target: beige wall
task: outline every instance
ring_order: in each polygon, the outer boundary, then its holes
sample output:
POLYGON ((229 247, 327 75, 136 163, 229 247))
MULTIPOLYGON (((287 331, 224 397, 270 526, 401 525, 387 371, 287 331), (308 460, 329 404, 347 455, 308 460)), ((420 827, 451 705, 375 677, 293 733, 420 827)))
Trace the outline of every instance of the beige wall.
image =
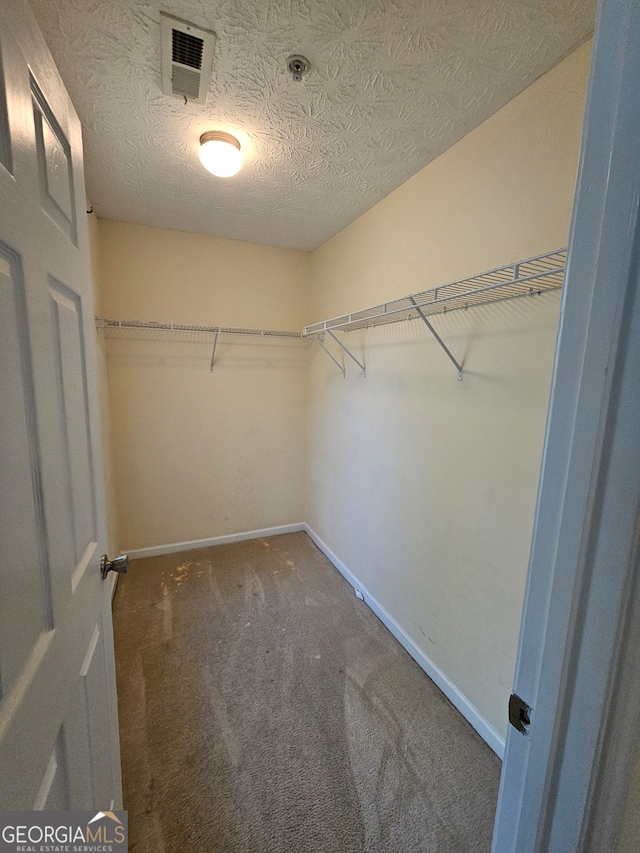
MULTIPOLYGON (((307 346, 297 340, 220 338, 214 373, 208 372, 213 339, 210 335, 106 330, 105 335, 109 377, 110 409, 117 485, 120 545, 125 549, 163 545, 303 521, 305 449, 307 346)), ((101 309, 105 317, 208 325, 299 330, 308 311, 308 255, 301 252, 100 219, 101 277, 101 309)))
MULTIPOLYGON (((434 324, 465 367, 464 382, 425 329, 414 321, 346 335, 348 344, 367 359, 368 377, 364 380, 349 361, 346 381, 320 350, 312 358, 309 389, 307 522, 500 737, 506 734, 506 708, 512 680, 559 310, 558 292, 436 317, 434 324)), ((335 316, 567 245, 591 46, 585 45, 421 172, 311 255, 311 322, 335 316)))
MULTIPOLYGON (((108 537, 107 546, 109 555, 116 556, 119 552, 117 513, 117 498, 113 462, 109 408, 108 377, 105 340, 103 335, 96 332, 96 343, 97 368, 102 444, 104 479, 106 496, 107 533, 108 537)), ((100 263, 101 259, 98 220, 94 212, 87 216, 95 316, 102 316, 102 296, 100 263)), ((92 210, 92 203, 87 198, 87 210, 92 210)))

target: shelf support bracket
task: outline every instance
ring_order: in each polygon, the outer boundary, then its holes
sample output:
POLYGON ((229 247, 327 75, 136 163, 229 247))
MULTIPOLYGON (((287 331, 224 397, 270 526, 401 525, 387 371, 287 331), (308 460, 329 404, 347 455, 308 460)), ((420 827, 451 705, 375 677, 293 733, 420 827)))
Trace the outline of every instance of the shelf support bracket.
POLYGON ((433 326, 429 321, 421 309, 417 304, 413 296, 411 296, 410 299, 420 317, 447 355, 458 371, 458 380, 463 381, 463 369, 454 357, 437 332, 433 326))
POLYGON ((346 378, 346 370, 327 348, 325 347, 323 341, 313 335, 309 335, 322 349, 336 365, 341 372, 344 378, 346 378))
POLYGON ((210 372, 213 372, 214 368, 215 358, 216 349, 218 340, 219 330, 214 332, 214 340, 212 353, 210 365, 210 372))
POLYGON ((358 366, 362 371, 363 377, 367 378, 366 377, 366 366, 359 362, 358 360, 350 351, 335 335, 330 329, 326 329, 327 332, 342 349, 358 366))

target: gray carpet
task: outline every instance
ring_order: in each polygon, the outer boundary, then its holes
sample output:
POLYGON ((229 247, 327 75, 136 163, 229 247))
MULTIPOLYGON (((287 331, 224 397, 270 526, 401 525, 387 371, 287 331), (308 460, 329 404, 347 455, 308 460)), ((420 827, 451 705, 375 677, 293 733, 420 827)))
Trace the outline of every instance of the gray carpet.
POLYGON ((114 611, 125 805, 129 812, 130 850, 138 853, 460 853, 489 851, 500 772, 500 762, 303 532, 135 561, 118 585, 114 611))

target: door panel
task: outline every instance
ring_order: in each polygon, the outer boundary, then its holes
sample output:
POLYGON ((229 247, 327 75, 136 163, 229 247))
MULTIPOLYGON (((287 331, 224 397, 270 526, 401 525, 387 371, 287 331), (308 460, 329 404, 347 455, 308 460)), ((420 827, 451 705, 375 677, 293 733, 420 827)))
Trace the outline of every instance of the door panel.
POLYGON ((98 562, 106 541, 97 395, 94 329, 80 125, 25 0, 0 4, 0 365, 0 491, 2 498, 0 529, 4 551, 0 575, 0 808, 118 808, 121 803, 114 664, 110 606, 111 583, 101 581, 98 562))
POLYGON ((43 208, 70 239, 76 244, 76 217, 74 199, 73 175, 70 145, 48 102, 31 74, 30 85, 32 93, 39 183, 41 200, 43 208))
POLYGON ((109 730, 105 715, 108 705, 107 682, 105 667, 105 640, 100 623, 96 628, 80 674, 87 724, 90 735, 88 746, 88 759, 91 767, 94 795, 94 802, 108 805, 112 796, 111 785, 111 766, 103 760, 103 756, 110 756, 109 741, 109 730))
POLYGON ((48 578, 47 549, 33 389, 31 378, 30 349, 20 259, 7 247, 0 244, 0 396, 2 402, 0 409, 0 463, 3 483, 0 493, 0 539, 3 544, 3 558, 0 562, 0 585, 4 606, 0 605, 0 696, 6 695, 10 690, 40 635, 51 628, 51 602, 48 578))
MULTIPOLYGON (((72 565, 77 567, 89 546, 95 542, 95 514, 87 398, 85 358, 82 333, 81 302, 80 297, 70 289, 53 278, 49 276, 49 287, 55 356, 55 368, 60 407, 60 415, 66 463, 66 489, 68 496, 67 504, 72 530, 73 558, 72 565)), ((74 571, 73 584, 74 590, 79 579, 74 571)))
POLYGON ((54 748, 46 768, 44 776, 33 806, 34 809, 61 810, 66 810, 70 808, 68 778, 66 768, 66 755, 63 732, 62 728, 56 740, 54 748))
POLYGON ((109 804, 113 795, 111 788, 111 779, 114 771, 110 763, 104 761, 103 756, 108 755, 113 762, 117 757, 113 755, 110 746, 111 734, 108 726, 104 726, 105 709, 109 707, 108 684, 108 655, 110 644, 100 620, 94 631, 75 686, 64 724, 64 732, 68 767, 69 797, 75 808, 92 808, 97 803, 109 804))

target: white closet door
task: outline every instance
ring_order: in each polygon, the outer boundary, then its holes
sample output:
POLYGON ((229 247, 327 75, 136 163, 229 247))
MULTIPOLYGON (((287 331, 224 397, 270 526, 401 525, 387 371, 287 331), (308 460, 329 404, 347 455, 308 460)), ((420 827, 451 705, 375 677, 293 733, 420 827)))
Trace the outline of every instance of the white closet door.
POLYGON ((25 0, 0 4, 0 400, 0 542, 0 809, 119 807, 121 798, 113 651, 109 603, 111 582, 102 581, 98 564, 106 542, 94 347, 93 316, 80 124, 25 0))

